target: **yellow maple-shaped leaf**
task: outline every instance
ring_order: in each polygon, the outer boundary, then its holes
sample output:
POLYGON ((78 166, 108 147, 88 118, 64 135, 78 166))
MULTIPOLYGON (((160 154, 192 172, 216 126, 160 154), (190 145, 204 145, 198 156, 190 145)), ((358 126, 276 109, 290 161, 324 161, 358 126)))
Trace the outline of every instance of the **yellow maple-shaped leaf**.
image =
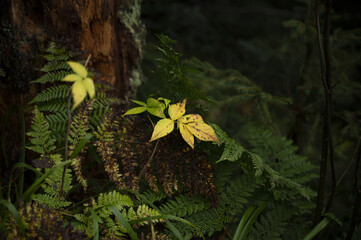
POLYGON ((78 81, 74 83, 72 87, 72 91, 74 102, 73 109, 77 107, 84 99, 86 95, 86 89, 83 83, 83 81, 78 81))
POLYGON ((154 128, 150 142, 165 136, 174 130, 174 121, 171 119, 165 118, 167 119, 162 119, 158 121, 154 128))
POLYGON ((193 135, 187 128, 185 124, 179 123, 179 126, 180 132, 183 138, 192 148, 193 150, 194 148, 194 139, 193 135))
POLYGON ((172 120, 176 120, 183 116, 185 114, 185 110, 186 100, 185 98, 181 103, 177 103, 175 104, 169 105, 168 113, 170 117, 172 120))
POLYGON ((190 122, 184 125, 186 126, 186 127, 194 136, 203 141, 210 141, 219 142, 218 138, 217 138, 215 133, 213 129, 207 124, 203 122, 190 122))
POLYGON ((80 77, 85 78, 87 77, 88 73, 85 67, 81 64, 76 62, 68 61, 67 64, 71 67, 74 72, 80 76, 80 77))
POLYGON ((91 78, 87 78, 83 80, 83 84, 86 90, 90 97, 91 98, 93 98, 95 94, 95 89, 93 80, 91 78))

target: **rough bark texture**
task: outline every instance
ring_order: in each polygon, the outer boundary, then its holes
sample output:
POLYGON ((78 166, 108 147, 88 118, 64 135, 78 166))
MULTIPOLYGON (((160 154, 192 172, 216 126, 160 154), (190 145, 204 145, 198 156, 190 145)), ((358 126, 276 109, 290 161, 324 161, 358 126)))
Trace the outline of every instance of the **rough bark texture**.
MULTIPOLYGON (((85 60, 90 53, 92 58, 88 66, 95 69, 103 75, 102 79, 115 86, 117 96, 125 100, 140 83, 140 63, 142 52, 142 42, 144 38, 144 28, 140 21, 140 0, 50 0, 46 1, 38 0, 0 0, 0 67, 3 71, 0 75, 0 120, 3 121, 8 110, 12 105, 17 104, 24 106, 32 98, 35 88, 29 85, 29 82, 39 77, 39 70, 45 62, 41 54, 50 41, 60 42, 74 52, 82 53, 79 60, 85 60)), ((18 137, 18 133, 10 134, 18 137)), ((16 124, 15 120, 10 122, 16 124)))

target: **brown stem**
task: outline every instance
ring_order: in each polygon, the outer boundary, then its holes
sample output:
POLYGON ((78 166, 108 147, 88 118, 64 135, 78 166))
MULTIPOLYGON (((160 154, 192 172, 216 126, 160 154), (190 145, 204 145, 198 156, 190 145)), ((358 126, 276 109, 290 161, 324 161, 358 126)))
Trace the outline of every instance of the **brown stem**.
POLYGON ((332 137, 331 130, 331 68, 329 48, 330 15, 331 4, 331 0, 327 0, 326 5, 326 18, 324 31, 323 44, 326 46, 322 46, 321 35, 319 13, 319 0, 316 0, 315 9, 315 15, 317 34, 317 40, 319 51, 320 58, 321 78, 323 85, 325 96, 325 108, 322 139, 322 145, 320 167, 320 174, 318 186, 317 199, 314 221, 314 226, 318 224, 321 219, 321 215, 323 207, 323 199, 326 180, 327 164, 328 152, 330 149, 330 157, 332 177, 332 191, 330 199, 327 206, 330 207, 335 191, 336 182, 333 155, 332 137))
POLYGON ((330 209, 333 200, 335 196, 336 190, 336 174, 334 160, 334 153, 332 133, 331 127, 332 105, 332 78, 330 46, 329 42, 331 22, 330 18, 331 12, 332 0, 326 0, 325 5, 325 24, 324 29, 323 40, 325 60, 325 69, 327 88, 327 92, 325 92, 326 97, 327 101, 326 100, 327 114, 327 128, 329 140, 329 156, 331 175, 332 184, 331 193, 330 197, 326 206, 326 212, 330 209))
POLYGON ((156 150, 159 142, 159 139, 158 139, 151 155, 146 163, 143 167, 138 177, 137 185, 135 185, 139 187, 140 180, 145 170, 152 160, 154 156, 156 150))

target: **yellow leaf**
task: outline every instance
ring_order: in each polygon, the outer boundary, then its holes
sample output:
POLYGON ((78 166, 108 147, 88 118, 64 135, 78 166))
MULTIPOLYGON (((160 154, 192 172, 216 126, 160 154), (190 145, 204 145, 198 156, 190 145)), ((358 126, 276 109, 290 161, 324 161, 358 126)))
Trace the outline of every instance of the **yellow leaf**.
POLYGON ((180 132, 183 138, 192 148, 193 150, 194 148, 194 138, 192 134, 187 128, 185 124, 180 123, 179 126, 180 132))
POLYGON ((67 62, 70 67, 71 67, 73 71, 81 77, 84 78, 86 78, 88 73, 84 66, 82 64, 75 62, 67 61, 69 62, 67 62))
POLYGON ((190 122, 186 124, 184 124, 189 131, 196 137, 201 140, 206 141, 212 141, 219 142, 213 129, 208 125, 202 121, 200 122, 190 122))
POLYGON ((66 81, 71 82, 81 81, 82 79, 79 75, 75 74, 69 74, 65 76, 62 80, 62 81, 66 81))
POLYGON ((95 94, 95 89, 93 80, 91 78, 87 78, 83 80, 83 84, 91 99, 92 98, 93 98, 95 94))
POLYGON ((86 89, 83 83, 83 81, 78 81, 74 83, 72 87, 72 91, 74 102, 73 109, 77 107, 84 99, 86 95, 86 89))
POLYGON ((174 128, 174 124, 173 120, 166 118, 167 119, 162 119, 158 121, 154 128, 154 129, 150 142, 165 136, 171 132, 172 132, 174 128))
POLYGON ((170 117, 172 120, 176 120, 178 119, 185 114, 185 111, 186 99, 184 99, 183 102, 175 104, 173 104, 169 106, 168 113, 170 117))
POLYGON ((186 124, 192 122, 204 122, 202 118, 199 114, 189 114, 187 115, 186 115, 179 119, 178 122, 186 124))

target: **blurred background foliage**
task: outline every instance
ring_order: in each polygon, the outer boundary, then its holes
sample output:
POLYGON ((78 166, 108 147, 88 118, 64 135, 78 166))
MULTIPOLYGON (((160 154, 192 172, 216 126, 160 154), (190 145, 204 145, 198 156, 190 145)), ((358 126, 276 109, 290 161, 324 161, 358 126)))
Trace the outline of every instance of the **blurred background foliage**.
MULTIPOLYGON (((161 96, 173 99, 158 76, 153 73, 157 65, 154 61, 159 55, 159 51, 154 47, 160 43, 156 35, 162 33, 177 41, 176 50, 184 54, 181 58, 184 65, 188 67, 187 76, 206 96, 199 101, 207 115, 207 120, 218 124, 234 138, 247 146, 249 124, 259 124, 268 128, 277 136, 285 136, 293 141, 298 148, 298 153, 305 156, 315 164, 319 165, 321 153, 322 119, 324 106, 324 94, 320 74, 319 54, 316 39, 314 12, 314 1, 302 0, 255 0, 251 1, 241 0, 207 1, 185 0, 144 0, 142 4, 142 19, 147 29, 147 42, 143 64, 146 81, 139 90, 137 99, 142 100, 155 92, 161 96)), ((332 106, 332 130, 335 155, 336 173, 338 181, 336 197, 331 209, 343 222, 343 232, 347 231, 355 195, 354 177, 359 173, 354 172, 358 145, 361 135, 361 111, 360 104, 361 80, 361 28, 360 1, 334 1, 332 8, 330 45, 332 69, 333 99, 332 106)), ((321 29, 323 25, 323 8, 321 8, 321 29)), ((330 193, 330 180, 325 197, 330 193)), ((315 180, 312 187, 316 189, 317 181, 315 180)), ((341 228, 337 229, 341 238, 341 228)))

